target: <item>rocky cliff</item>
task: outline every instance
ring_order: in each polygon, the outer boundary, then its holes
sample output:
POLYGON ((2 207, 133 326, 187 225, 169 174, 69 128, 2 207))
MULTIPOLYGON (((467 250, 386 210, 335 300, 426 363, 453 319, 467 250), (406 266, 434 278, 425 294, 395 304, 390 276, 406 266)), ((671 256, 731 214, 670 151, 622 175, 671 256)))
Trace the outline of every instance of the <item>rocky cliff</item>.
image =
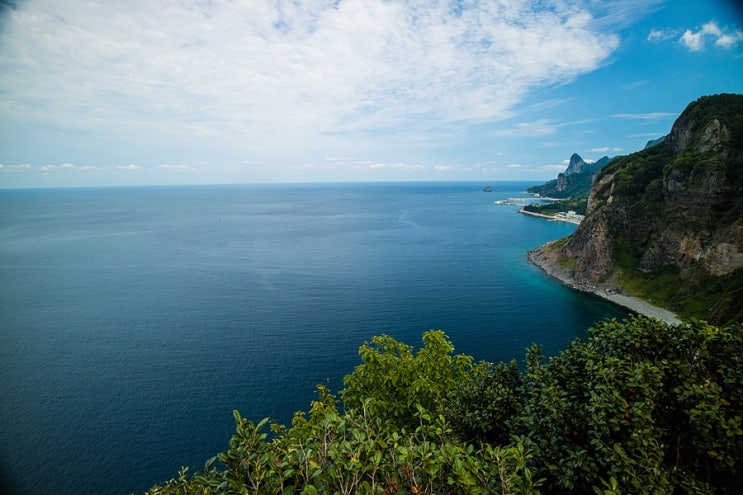
POLYGON ((556 192, 565 192, 569 187, 568 176, 582 172, 586 168, 588 164, 583 160, 581 156, 574 152, 569 161, 569 164, 565 171, 565 172, 558 174, 556 186, 556 192))
POLYGON ((544 258, 550 251, 552 260, 578 282, 611 291, 624 291, 673 310, 686 317, 698 317, 718 324, 743 317, 743 95, 724 94, 700 98, 688 106, 674 124, 668 136, 659 144, 613 161, 596 175, 589 195, 586 219, 569 239, 535 254, 544 258))
POLYGON ((527 192, 537 193, 544 197, 565 198, 585 198, 588 194, 592 184, 593 178, 597 171, 610 162, 614 158, 603 157, 595 162, 589 163, 583 160, 581 156, 575 153, 570 158, 568 166, 565 171, 559 174, 557 178, 539 186, 534 186, 527 189, 527 192))

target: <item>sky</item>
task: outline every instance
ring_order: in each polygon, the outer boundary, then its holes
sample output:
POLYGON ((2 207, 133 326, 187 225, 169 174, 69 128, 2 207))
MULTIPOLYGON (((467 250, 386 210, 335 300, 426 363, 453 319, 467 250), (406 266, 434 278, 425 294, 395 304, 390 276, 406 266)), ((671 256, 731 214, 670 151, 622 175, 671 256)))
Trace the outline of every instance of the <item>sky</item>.
POLYGON ((706 94, 743 93, 743 12, 734 0, 131 0, 0 0, 0 188, 280 182, 476 180, 484 184, 510 180, 549 180, 564 170, 571 155, 578 152, 586 161, 634 152, 667 133, 687 104, 706 94))

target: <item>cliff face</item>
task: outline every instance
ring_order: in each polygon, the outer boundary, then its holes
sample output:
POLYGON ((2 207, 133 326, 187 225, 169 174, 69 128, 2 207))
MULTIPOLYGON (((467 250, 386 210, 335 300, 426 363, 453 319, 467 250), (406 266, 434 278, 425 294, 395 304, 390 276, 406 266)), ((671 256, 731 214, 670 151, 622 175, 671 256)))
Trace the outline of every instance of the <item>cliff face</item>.
POLYGON ((569 160, 569 164, 565 171, 565 172, 558 174, 556 186, 556 192, 561 192, 566 191, 569 187, 568 180, 568 176, 581 172, 587 165, 585 161, 576 153, 574 153, 569 160))
POLYGON ((540 186, 534 186, 527 189, 527 192, 537 193, 544 197, 567 198, 585 198, 590 190, 595 173, 611 161, 612 159, 606 156, 595 162, 591 163, 585 162, 579 154, 575 153, 570 158, 568 166, 565 171, 559 174, 557 178, 546 183, 540 186))
POLYGON ((719 322, 740 316, 743 297, 743 145, 743 95, 717 95, 702 98, 689 105, 674 124, 668 137, 657 145, 614 161, 597 174, 589 196, 587 217, 558 253, 564 265, 572 267, 573 277, 580 281, 615 290, 621 287, 647 297, 655 296, 673 309, 692 316, 719 322))
POLYGON ((576 153, 574 153, 569 160, 569 164, 565 172, 564 171, 565 175, 570 175, 576 173, 580 173, 583 169, 589 165, 583 160, 581 156, 576 153))

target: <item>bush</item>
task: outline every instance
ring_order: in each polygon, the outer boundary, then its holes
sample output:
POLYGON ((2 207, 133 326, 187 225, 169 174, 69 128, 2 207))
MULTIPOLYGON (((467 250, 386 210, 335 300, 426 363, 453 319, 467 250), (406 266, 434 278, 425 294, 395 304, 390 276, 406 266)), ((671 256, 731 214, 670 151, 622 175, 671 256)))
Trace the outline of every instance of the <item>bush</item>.
POLYGON ((719 328, 700 322, 672 327, 656 320, 634 317, 622 322, 602 322, 591 330, 588 342, 575 341, 567 350, 545 363, 537 348, 529 351, 525 381, 526 408, 515 431, 528 435, 551 493, 589 493, 614 481, 623 493, 653 492, 661 493, 735 493, 743 483, 743 474, 739 467, 743 457, 743 336, 741 325, 719 328))
POLYGON ((388 336, 376 337, 360 348, 362 362, 346 379, 341 402, 322 385, 308 414, 297 413, 289 429, 263 421, 254 424, 235 412, 236 431, 226 451, 210 461, 201 472, 189 476, 183 469, 178 477, 150 490, 149 495, 318 493, 411 494, 479 494, 596 493, 602 495, 625 493, 735 493, 743 483, 743 325, 737 324, 719 328, 702 322, 673 326, 652 319, 633 317, 623 321, 598 322, 585 342, 577 340, 558 355, 547 360, 536 345, 527 351, 525 370, 515 364, 474 363, 472 357, 453 354, 454 347, 440 330, 423 334, 424 347, 414 354, 412 348, 388 336))

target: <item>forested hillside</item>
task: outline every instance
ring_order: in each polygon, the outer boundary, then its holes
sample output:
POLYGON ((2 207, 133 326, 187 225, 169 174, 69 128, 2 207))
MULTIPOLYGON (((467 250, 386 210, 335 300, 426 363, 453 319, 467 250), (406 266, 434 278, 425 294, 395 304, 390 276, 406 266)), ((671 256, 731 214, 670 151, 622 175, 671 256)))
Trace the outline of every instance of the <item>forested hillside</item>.
POLYGON ((555 265, 567 270, 569 276, 580 282, 641 297, 674 311, 686 318, 696 317, 718 324, 743 319, 743 150, 743 95, 723 94, 700 98, 688 106, 674 124, 669 135, 657 145, 615 160, 606 166, 597 174, 588 202, 585 220, 556 253, 555 265))
POLYGON ((719 328, 701 322, 671 328, 659 321, 639 318, 597 323, 586 342, 577 340, 556 357, 546 360, 537 345, 528 350, 523 369, 516 364, 475 362, 471 356, 453 354, 454 347, 442 331, 425 332, 419 351, 388 336, 376 337, 360 348, 361 362, 345 380, 345 387, 338 397, 322 386, 308 413, 296 413, 291 427, 247 420, 235 411, 236 431, 225 451, 209 461, 199 473, 182 470, 177 477, 148 491, 150 495, 199 494, 538 494, 630 494, 635 493, 734 494, 743 484, 743 331, 740 323, 719 328))

